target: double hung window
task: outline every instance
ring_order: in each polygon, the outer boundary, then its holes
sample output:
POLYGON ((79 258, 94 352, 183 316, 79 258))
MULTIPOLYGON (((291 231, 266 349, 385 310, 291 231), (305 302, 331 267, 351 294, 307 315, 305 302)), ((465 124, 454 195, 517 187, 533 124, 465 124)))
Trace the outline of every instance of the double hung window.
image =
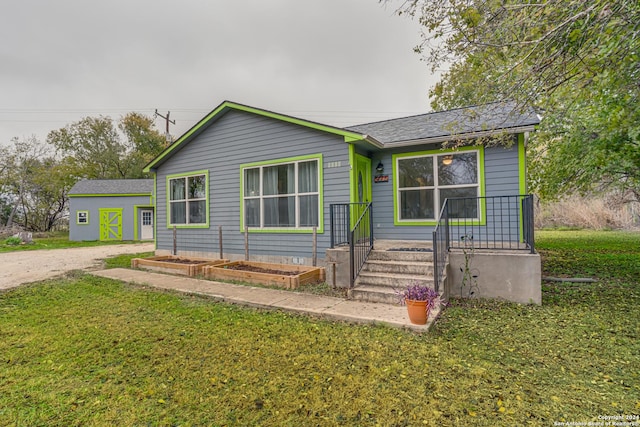
POLYGON ((170 225, 203 225, 207 223, 207 174, 195 174, 190 176, 171 177, 168 180, 170 225))
MULTIPOLYGON (((399 221, 416 221, 435 220, 439 214, 440 209, 447 198, 460 198, 465 197, 476 198, 480 195, 479 152, 474 150, 439 154, 404 156, 396 158, 396 179, 397 217, 399 221)), ((470 219, 479 219, 478 203, 474 202, 454 204, 458 207, 451 214, 451 218, 470 219)))
POLYGON ((243 189, 244 225, 249 227, 266 229, 275 228, 303 229, 319 226, 320 210, 320 173, 319 169, 321 162, 319 158, 284 161, 278 163, 263 164, 254 166, 246 165, 242 167, 243 189))

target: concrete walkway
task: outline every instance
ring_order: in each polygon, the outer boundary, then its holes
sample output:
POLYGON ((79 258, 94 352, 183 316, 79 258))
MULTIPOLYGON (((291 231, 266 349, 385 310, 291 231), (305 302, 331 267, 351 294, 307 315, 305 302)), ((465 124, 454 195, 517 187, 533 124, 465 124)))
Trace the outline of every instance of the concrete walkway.
POLYGON ((405 306, 362 302, 331 297, 315 295, 304 293, 239 285, 130 269, 117 268, 89 272, 93 275, 151 287, 207 296, 216 300, 237 304, 269 309, 277 309, 316 316, 327 319, 361 323, 378 323, 400 328, 406 328, 420 332, 426 332, 439 312, 431 313, 427 325, 414 325, 409 322, 405 306))

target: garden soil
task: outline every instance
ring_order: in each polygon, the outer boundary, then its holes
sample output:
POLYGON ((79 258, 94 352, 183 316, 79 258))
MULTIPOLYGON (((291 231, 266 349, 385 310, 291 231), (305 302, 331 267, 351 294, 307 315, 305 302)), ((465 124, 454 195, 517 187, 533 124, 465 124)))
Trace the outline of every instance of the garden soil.
POLYGON ((103 265, 103 259, 117 255, 133 253, 150 252, 154 250, 154 243, 142 243, 138 244, 110 245, 90 247, 10 252, 0 254, 0 290, 7 289, 28 283, 52 278, 63 275, 72 270, 82 270, 101 269, 103 265))

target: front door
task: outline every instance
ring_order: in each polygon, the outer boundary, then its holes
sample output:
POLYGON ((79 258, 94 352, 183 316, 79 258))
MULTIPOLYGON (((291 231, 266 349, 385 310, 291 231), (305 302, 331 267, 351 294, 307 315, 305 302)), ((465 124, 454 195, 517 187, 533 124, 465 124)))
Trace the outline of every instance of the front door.
POLYGON ((351 205, 353 206, 351 214, 351 226, 353 227, 358 219, 361 215, 366 207, 366 203, 371 202, 372 197, 371 180, 371 160, 364 156, 357 154, 355 156, 355 169, 352 193, 352 203, 362 203, 362 205, 351 205))
POLYGON ((99 208, 100 224, 100 241, 115 240, 122 240, 122 208, 99 208))
POLYGON ((146 240, 153 239, 153 210, 146 209, 141 211, 141 240, 146 240))

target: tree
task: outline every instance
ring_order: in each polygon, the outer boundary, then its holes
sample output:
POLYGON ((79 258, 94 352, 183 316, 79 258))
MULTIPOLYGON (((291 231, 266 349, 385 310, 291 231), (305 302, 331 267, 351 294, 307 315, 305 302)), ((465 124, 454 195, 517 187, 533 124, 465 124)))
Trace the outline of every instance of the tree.
POLYGON ((617 188, 635 195, 636 200, 640 200, 640 121, 640 4, 635 0, 598 0, 587 2, 579 0, 549 0, 545 2, 521 2, 510 0, 412 0, 405 3, 400 12, 418 16, 425 29, 423 41, 415 50, 423 54, 433 69, 448 65, 449 69, 431 92, 434 108, 449 108, 496 101, 515 100, 518 106, 534 105, 541 109, 544 119, 533 140, 532 181, 543 196, 552 197, 573 191, 588 192, 598 188, 617 188))
POLYGON ((138 113, 130 113, 120 119, 116 126, 110 117, 87 117, 64 128, 50 132, 47 139, 63 156, 69 157, 73 165, 72 169, 77 176, 82 178, 101 179, 140 178, 144 176, 142 170, 145 164, 162 151, 165 140, 163 136, 155 130, 152 119, 138 113))

